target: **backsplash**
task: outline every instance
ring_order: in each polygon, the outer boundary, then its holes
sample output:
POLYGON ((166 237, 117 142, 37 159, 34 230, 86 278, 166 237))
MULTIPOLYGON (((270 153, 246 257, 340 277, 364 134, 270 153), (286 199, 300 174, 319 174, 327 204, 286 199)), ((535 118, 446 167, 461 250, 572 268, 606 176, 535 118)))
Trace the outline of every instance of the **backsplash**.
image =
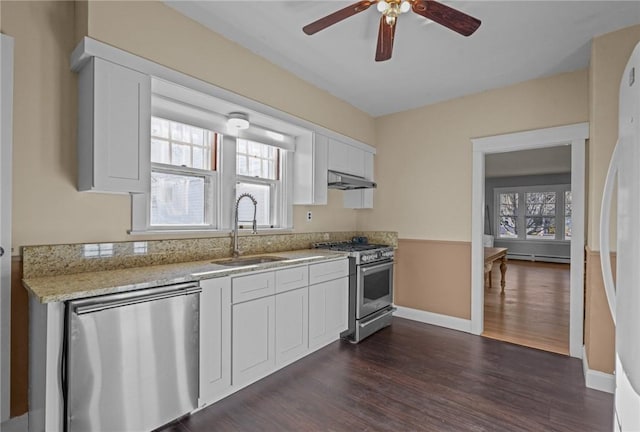
MULTIPOLYGON (((25 246, 22 251, 23 259, 23 279, 98 271, 167 264, 230 257, 232 249, 232 237, 224 237, 189 239, 140 241, 105 243, 36 246, 25 246)), ((305 249, 309 248, 312 243, 330 241, 342 241, 349 240, 354 236, 367 236, 370 243, 376 243, 397 246, 397 232, 371 231, 365 232, 347 231, 338 232, 291 233, 268 235, 243 235, 239 237, 240 248, 245 255, 305 249)))

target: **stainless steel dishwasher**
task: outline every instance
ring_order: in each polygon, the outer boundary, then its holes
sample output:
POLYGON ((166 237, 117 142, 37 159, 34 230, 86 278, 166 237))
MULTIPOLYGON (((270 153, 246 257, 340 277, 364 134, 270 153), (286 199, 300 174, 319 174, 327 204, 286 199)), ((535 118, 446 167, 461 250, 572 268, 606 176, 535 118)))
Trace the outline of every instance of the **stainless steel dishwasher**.
POLYGON ((199 294, 201 289, 197 283, 188 283, 141 290, 68 302, 66 312, 65 364, 63 368, 63 383, 65 398, 66 428, 68 432, 112 431, 150 431, 195 409, 197 404, 198 388, 199 294))

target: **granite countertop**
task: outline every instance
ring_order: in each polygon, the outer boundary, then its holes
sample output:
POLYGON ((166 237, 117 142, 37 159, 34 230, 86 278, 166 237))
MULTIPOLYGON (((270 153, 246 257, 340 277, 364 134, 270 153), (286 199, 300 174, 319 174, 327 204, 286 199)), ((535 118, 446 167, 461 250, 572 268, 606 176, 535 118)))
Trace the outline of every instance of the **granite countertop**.
POLYGON ((216 264, 216 260, 209 260, 123 269, 24 279, 23 284, 32 295, 42 303, 50 303, 147 288, 226 276, 299 264, 336 259, 347 255, 343 253, 314 249, 263 254, 259 256, 275 256, 287 258, 286 260, 270 262, 240 267, 232 267, 216 264))

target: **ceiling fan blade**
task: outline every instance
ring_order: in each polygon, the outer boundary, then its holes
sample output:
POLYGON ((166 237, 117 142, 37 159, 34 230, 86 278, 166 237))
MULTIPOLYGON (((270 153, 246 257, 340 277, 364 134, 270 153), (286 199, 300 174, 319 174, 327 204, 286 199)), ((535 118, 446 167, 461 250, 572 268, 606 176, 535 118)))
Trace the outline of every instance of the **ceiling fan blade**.
POLYGON ((375 61, 385 61, 390 59, 392 55, 393 46, 396 24, 390 25, 386 22, 386 16, 382 15, 380 22, 376 54, 375 61))
POLYGON ((480 20, 443 4, 433 0, 415 0, 412 5, 412 11, 424 17, 440 24, 464 36, 469 36, 474 33, 481 24, 480 20))
POLYGON ((303 32, 308 35, 312 35, 332 25, 367 9, 377 1, 373 0, 366 0, 364 1, 360 1, 324 17, 303 27, 303 32))

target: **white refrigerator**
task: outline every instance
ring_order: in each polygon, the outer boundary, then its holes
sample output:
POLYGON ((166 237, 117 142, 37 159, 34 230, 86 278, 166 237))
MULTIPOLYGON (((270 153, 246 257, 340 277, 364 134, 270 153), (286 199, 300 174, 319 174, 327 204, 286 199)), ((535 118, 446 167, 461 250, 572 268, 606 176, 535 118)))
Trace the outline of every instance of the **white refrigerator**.
POLYGON ((615 325, 616 365, 615 378, 616 382, 614 430, 623 432, 640 431, 640 44, 638 44, 631 55, 621 80, 619 102, 619 135, 606 178, 602 205, 600 233, 601 262, 607 297, 615 325), (611 197, 617 184, 616 282, 613 280, 610 259, 610 221, 611 197))

